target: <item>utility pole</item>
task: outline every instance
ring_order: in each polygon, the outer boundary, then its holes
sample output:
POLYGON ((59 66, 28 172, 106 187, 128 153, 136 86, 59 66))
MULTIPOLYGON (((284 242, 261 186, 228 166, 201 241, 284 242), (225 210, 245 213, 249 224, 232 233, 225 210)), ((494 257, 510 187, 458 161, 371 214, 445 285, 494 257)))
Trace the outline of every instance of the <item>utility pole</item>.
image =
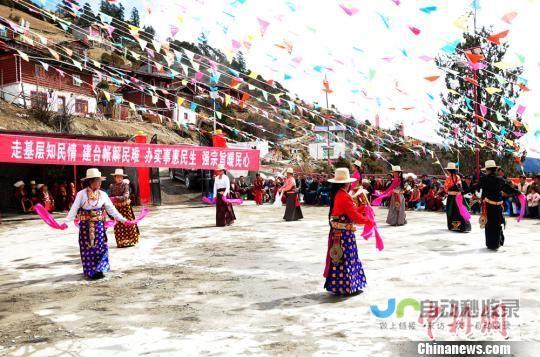
MULTIPOLYGON (((331 164, 330 153, 330 122, 328 117, 327 119, 327 161, 329 168, 331 164)), ((324 81, 325 85, 325 90, 326 106, 328 113, 329 111, 329 104, 328 97, 329 87, 326 74, 325 73, 325 77, 324 81)), ((327 115, 330 116, 330 114, 327 115)))
MULTIPOLYGON (((473 85, 475 105, 474 104, 475 120, 475 155, 476 179, 479 180, 480 178, 480 151, 478 137, 478 128, 479 112, 478 108, 479 98, 478 87, 477 85, 473 85)), ((474 6, 474 33, 476 38, 477 30, 477 6, 474 6)), ((478 70, 473 69, 474 77, 475 82, 478 83, 478 70)))

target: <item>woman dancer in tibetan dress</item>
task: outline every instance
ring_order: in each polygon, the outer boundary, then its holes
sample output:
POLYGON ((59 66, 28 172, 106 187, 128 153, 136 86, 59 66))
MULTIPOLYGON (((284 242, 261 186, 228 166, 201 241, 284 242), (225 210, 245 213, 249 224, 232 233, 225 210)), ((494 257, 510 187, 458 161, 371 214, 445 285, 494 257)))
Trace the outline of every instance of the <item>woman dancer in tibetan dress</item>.
POLYGON ((216 199, 216 226, 220 227, 229 226, 233 224, 236 218, 232 204, 223 199, 228 197, 230 192, 230 181, 225 170, 225 166, 220 164, 217 168, 217 174, 214 181, 214 190, 213 194, 216 199))
POLYGON ((95 168, 87 169, 85 181, 87 187, 78 192, 67 216, 67 221, 71 221, 77 218, 79 227, 79 242, 80 252, 84 275, 88 278, 93 279, 103 278, 105 273, 110 270, 108 254, 107 238, 104 224, 106 220, 107 213, 121 223, 125 223, 129 221, 119 213, 106 193, 100 190, 101 184, 104 179, 99 170, 95 168))
POLYGON ((349 176, 348 168, 338 168, 335 173, 335 177, 329 180, 331 185, 329 220, 330 226, 326 264, 324 275, 325 279, 324 289, 337 295, 354 295, 360 293, 366 285, 366 279, 358 253, 355 234, 356 225, 365 224, 370 222, 365 210, 366 206, 357 207, 349 193, 350 183, 357 180, 349 176))
MULTIPOLYGON (((115 208, 125 217, 130 220, 134 220, 135 216, 131 205, 129 183, 123 181, 126 176, 122 169, 116 169, 112 175, 115 181, 110 187, 109 191, 111 200, 114 204, 115 208)), ((139 229, 137 225, 125 225, 121 223, 117 223, 114 228, 115 237, 118 248, 130 247, 136 245, 139 240, 139 229)))
POLYGON ((399 185, 393 189, 391 197, 389 206, 389 210, 386 222, 392 226, 399 226, 407 224, 406 217, 405 208, 404 185, 403 174, 400 166, 392 166, 392 172, 394 179, 399 179, 399 185))
POLYGON ((461 200, 462 209, 465 209, 462 203, 462 184, 460 176, 457 173, 457 166, 453 163, 448 163, 446 168, 449 172, 449 175, 446 179, 444 185, 444 189, 447 194, 446 212, 447 218, 447 228, 452 231, 459 232, 471 232, 471 225, 469 221, 462 217, 457 200, 461 200))

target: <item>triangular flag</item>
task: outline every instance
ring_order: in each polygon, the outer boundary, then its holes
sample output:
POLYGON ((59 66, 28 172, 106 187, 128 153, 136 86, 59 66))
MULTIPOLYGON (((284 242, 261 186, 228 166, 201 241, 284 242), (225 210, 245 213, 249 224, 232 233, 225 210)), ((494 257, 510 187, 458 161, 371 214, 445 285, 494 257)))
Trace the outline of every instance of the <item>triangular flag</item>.
POLYGON ((491 95, 495 94, 493 93, 498 93, 502 91, 501 89, 494 87, 487 87, 485 88, 486 92, 487 92, 491 95))
POLYGON ((81 72, 82 70, 82 65, 81 63, 77 61, 72 59, 72 61, 75 67, 79 69, 81 72))
POLYGON ((502 20, 510 25, 513 20, 518 15, 517 12, 513 11, 506 14, 502 17, 502 20))
POLYGON ((500 39, 504 38, 508 35, 509 31, 510 30, 506 30, 499 33, 495 34, 494 34, 488 37, 488 41, 489 41, 498 45, 500 44, 500 39))
POLYGON ((425 12, 423 13, 429 14, 437 10, 437 6, 430 6, 426 7, 420 8, 420 11, 425 12))
POLYGON ((46 72, 47 70, 48 72, 49 66, 49 64, 45 63, 46 62, 39 61, 42 66, 46 72))
POLYGON ((182 106, 185 100, 185 99, 181 97, 177 97, 177 102, 178 106, 182 106))
POLYGON ((160 52, 162 45, 159 41, 155 40, 152 40, 152 44, 158 54, 160 52))
POLYGON ((61 59, 60 58, 59 54, 54 50, 48 47, 49 48, 47 48, 53 57, 57 60, 61 59))
POLYGON ((198 105, 196 104, 198 103, 192 102, 191 101, 190 110, 194 112, 195 112, 196 109, 198 105))
POLYGON ((259 24, 260 34, 261 32, 261 37, 265 37, 264 36, 269 25, 269 22, 266 21, 260 18, 257 18, 259 24))
POLYGON ((19 55, 24 61, 29 62, 29 56, 25 53, 21 51, 17 50, 17 51, 19 55))
POLYGON ((418 36, 421 32, 421 30, 414 26, 408 26, 409 30, 415 35, 418 36))
POLYGON ((440 76, 436 75, 437 76, 432 76, 424 77, 424 79, 426 79, 428 81, 433 82, 437 80, 440 76))
POLYGON ((148 42, 140 38, 137 39, 137 40, 140 46, 142 51, 144 51, 146 49, 148 42))

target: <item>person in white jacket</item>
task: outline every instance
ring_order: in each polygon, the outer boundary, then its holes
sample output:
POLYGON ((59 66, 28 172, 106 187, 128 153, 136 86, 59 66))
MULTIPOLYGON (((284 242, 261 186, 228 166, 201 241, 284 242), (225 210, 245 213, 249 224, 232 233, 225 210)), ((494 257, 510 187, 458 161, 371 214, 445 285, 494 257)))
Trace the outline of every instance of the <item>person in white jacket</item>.
POLYGON ((134 221, 129 221, 119 213, 107 194, 100 189, 102 181, 106 179, 101 176, 101 172, 95 168, 87 169, 86 177, 83 179, 87 187, 78 192, 69 212, 66 219, 68 221, 72 221, 77 217, 79 228, 79 242, 80 252, 84 276, 90 279, 99 279, 104 277, 104 274, 110 270, 106 232, 104 224, 107 218, 107 213, 116 220, 126 224, 134 224, 134 221))

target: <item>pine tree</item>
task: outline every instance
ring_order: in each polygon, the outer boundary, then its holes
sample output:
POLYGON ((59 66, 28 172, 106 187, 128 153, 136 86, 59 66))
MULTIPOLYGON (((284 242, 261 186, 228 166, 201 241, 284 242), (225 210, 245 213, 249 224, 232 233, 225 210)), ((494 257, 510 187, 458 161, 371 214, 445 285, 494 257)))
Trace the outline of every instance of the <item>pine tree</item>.
POLYGON ((145 34, 149 36, 149 37, 153 39, 155 35, 156 31, 155 30, 152 26, 148 25, 149 26, 144 26, 143 30, 145 34))
POLYGON ((80 17, 78 18, 77 25, 82 28, 86 28, 90 26, 92 23, 96 22, 96 18, 95 14, 94 14, 91 6, 89 3, 85 3, 81 11, 80 17))
POLYGON ((77 10, 80 6, 78 0, 62 0, 58 3, 56 12, 67 17, 68 18, 73 19, 76 17, 78 10, 77 10))
POLYGON ((243 54, 242 51, 239 51, 235 58, 233 60, 230 67, 240 72, 245 73, 247 69, 245 59, 243 54))
POLYGON ((474 130, 477 117, 479 127, 477 132, 481 163, 488 159, 494 159, 496 155, 501 157, 498 161, 510 172, 514 171, 515 162, 520 160, 520 147, 516 140, 526 132, 521 115, 517 114, 518 102, 521 91, 526 88, 526 80, 522 77, 523 67, 516 67, 503 70, 493 64, 503 61, 509 47, 508 43, 498 45, 487 40, 493 31, 484 27, 476 33, 464 33, 463 38, 456 48, 455 53, 443 53, 435 60, 438 67, 446 72, 445 81, 448 90, 440 94, 444 108, 439 115, 439 135, 444 138, 444 144, 459 151, 462 171, 472 173, 475 166, 475 152, 469 148, 475 147, 474 130), (485 69, 476 70, 476 78, 471 64, 481 59, 479 66, 485 66, 485 69), (473 55, 482 55, 484 59, 473 55), (494 93, 490 95, 486 89, 494 93), (475 118, 475 110, 479 115, 475 118))
POLYGON ((138 9, 135 7, 134 7, 131 12, 129 23, 134 26, 139 27, 140 25, 140 18, 138 9))

